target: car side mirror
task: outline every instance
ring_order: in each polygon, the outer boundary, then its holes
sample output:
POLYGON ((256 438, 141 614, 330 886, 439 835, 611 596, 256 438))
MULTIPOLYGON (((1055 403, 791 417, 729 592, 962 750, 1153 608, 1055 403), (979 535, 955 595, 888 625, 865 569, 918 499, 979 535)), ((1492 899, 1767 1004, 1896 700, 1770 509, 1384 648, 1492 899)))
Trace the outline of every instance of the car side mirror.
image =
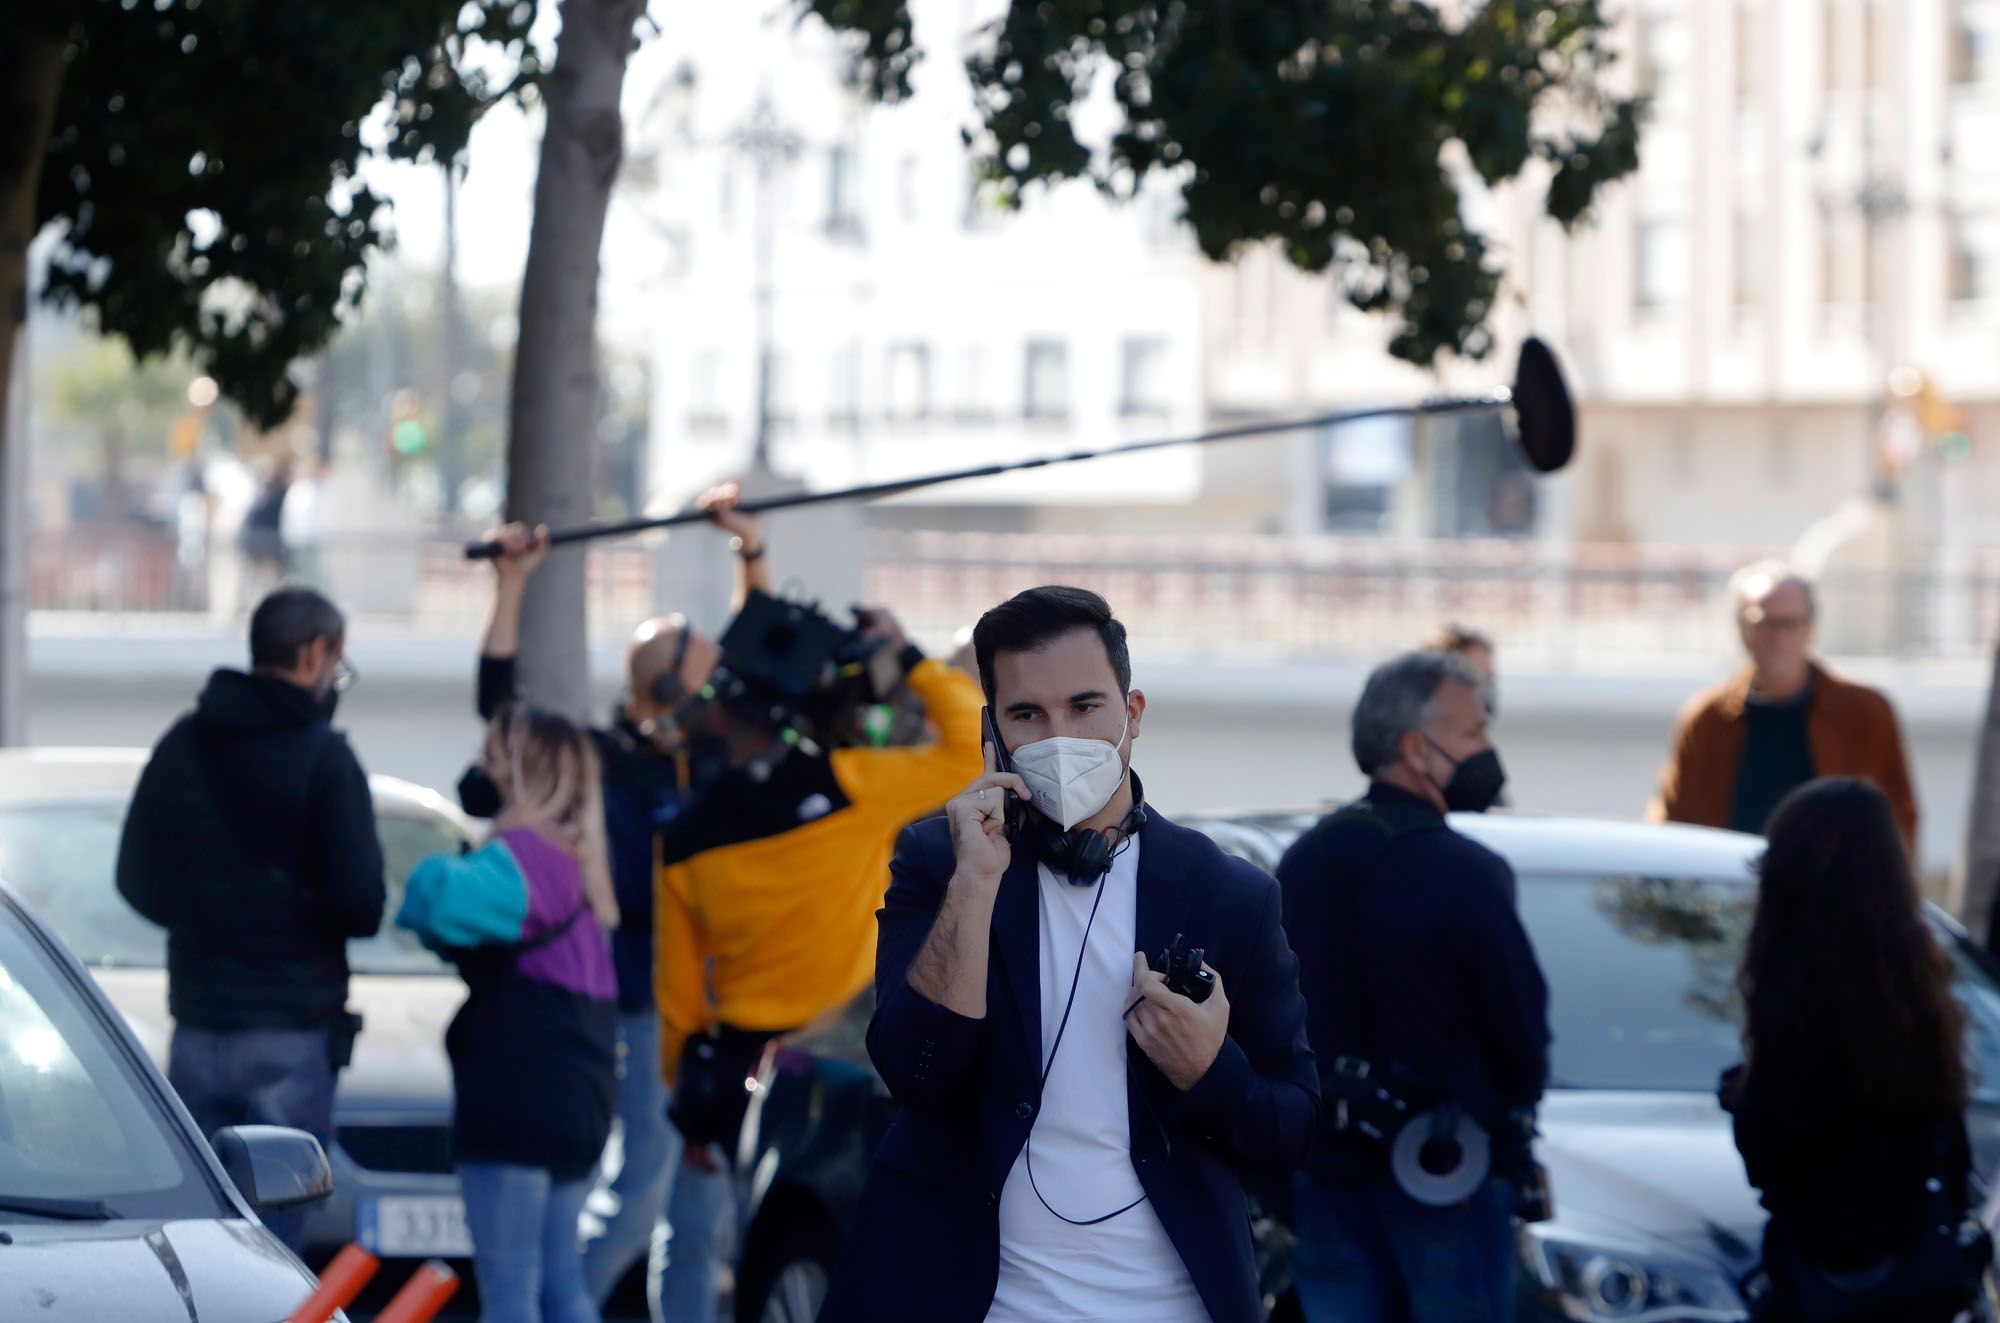
POLYGON ((325 1199, 333 1193, 334 1183, 329 1161, 318 1139, 302 1130, 264 1125, 244 1125, 222 1129, 213 1136, 212 1145, 222 1167, 249 1204, 260 1213, 281 1210, 325 1199))

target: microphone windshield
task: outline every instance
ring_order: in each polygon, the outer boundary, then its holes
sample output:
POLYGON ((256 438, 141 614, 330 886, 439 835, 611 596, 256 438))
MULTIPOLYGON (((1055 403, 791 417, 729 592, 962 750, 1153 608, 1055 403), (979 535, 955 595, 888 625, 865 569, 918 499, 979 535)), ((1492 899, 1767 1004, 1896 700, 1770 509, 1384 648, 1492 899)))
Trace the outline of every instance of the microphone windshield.
POLYGON ((1572 400, 1558 361, 1544 341, 1530 336, 1521 345, 1512 391, 1516 438, 1528 462, 1540 473, 1552 473, 1563 468, 1572 458, 1575 450, 1575 418, 1572 400))

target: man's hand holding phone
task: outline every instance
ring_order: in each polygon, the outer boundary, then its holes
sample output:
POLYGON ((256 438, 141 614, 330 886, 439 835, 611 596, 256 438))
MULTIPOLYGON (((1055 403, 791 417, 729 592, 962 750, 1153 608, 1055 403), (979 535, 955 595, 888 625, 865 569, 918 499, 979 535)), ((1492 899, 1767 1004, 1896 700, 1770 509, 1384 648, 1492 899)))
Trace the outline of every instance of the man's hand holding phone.
POLYGON ((1011 862, 1011 846, 1007 832, 1008 802, 1010 794, 1026 800, 1027 786, 1017 774, 1001 770, 1001 754, 990 733, 984 745, 985 772, 947 805, 946 813, 951 826, 956 862, 954 880, 995 887, 1011 862))

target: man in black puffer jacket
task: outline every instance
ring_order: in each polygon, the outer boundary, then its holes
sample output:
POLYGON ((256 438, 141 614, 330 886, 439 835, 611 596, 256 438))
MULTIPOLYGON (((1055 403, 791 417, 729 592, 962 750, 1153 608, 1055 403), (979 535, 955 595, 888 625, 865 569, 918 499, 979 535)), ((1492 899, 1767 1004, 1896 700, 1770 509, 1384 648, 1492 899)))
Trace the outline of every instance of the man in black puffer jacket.
MULTIPOLYGON (((205 1135, 235 1124, 282 1124, 330 1138, 335 1078, 346 1061, 355 1027, 345 1009, 349 973, 345 942, 377 932, 385 905, 384 867, 366 775, 344 737, 329 725, 338 694, 353 674, 343 658, 344 619, 332 603, 311 590, 284 587, 262 601, 251 621, 252 671, 215 671, 192 712, 179 719, 158 744, 139 782, 125 824, 116 877, 120 892, 142 915, 168 929, 169 1006, 175 1021, 168 1076, 205 1135)), ((292 1212, 267 1220, 276 1234, 294 1244, 303 1216, 292 1212)))

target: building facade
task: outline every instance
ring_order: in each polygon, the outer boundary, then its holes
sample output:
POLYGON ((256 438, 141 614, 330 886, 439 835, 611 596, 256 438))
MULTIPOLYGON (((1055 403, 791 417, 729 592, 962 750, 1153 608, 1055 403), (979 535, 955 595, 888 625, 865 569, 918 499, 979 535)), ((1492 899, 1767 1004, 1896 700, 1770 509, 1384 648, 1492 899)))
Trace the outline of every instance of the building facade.
POLYGON ((730 54, 690 66, 639 126, 681 254, 656 343, 652 488, 670 501, 749 461, 763 412, 770 465, 814 487, 883 480, 1243 421, 1488 388, 1504 380, 1513 342, 1532 331, 1556 345, 1579 398, 1583 449, 1569 474, 1528 484, 1483 424, 1368 427, 1039 471, 947 487, 871 513, 877 523, 1021 530, 1086 527, 1521 536, 1577 542, 1785 545, 1841 507, 1881 492, 1884 452, 1901 456, 1891 511, 1908 542, 2000 543, 2000 514, 1978 496, 2000 482, 2000 0, 1633 0, 1620 19, 1627 57, 1614 75, 1653 98, 1640 173, 1603 194, 1588 224, 1569 235, 1541 216, 1537 176, 1466 203, 1509 263, 1495 358, 1422 372, 1387 359, 1384 328, 1267 250, 1221 268, 1202 261, 1176 223, 1178 200, 1164 182, 1124 207, 1070 184, 1003 216, 982 202, 961 134, 973 121, 959 51, 995 4, 919 0, 916 95, 900 107, 872 108, 841 82, 839 50, 826 34, 727 5, 689 16, 688 50, 730 54), (1887 392, 1898 368, 1922 373, 1970 445, 1911 445, 1887 392), (768 362, 768 408, 759 410, 758 363, 768 362), (785 126, 774 152, 754 124, 785 126))

